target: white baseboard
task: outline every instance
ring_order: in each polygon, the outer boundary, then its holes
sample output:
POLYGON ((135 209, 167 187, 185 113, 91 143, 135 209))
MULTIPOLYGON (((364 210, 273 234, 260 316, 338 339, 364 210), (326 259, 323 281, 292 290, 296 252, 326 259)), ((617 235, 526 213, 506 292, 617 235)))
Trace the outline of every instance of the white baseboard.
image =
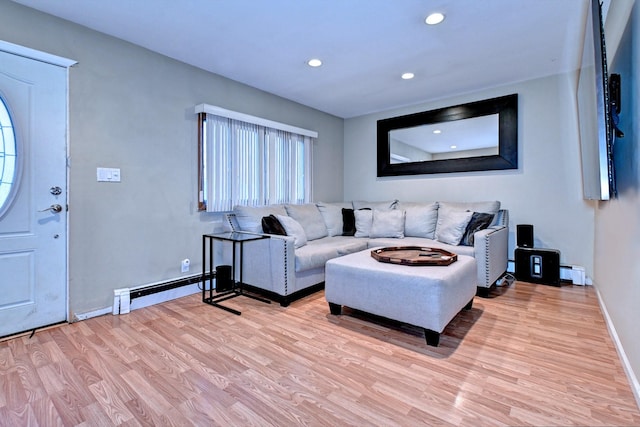
POLYGON ((620 341, 614 325, 609 315, 603 300, 596 286, 595 288, 599 304, 603 313, 608 330, 621 360, 622 364, 628 379, 638 407, 640 408, 640 383, 627 357, 623 347, 620 341))
POLYGON ((105 307, 105 308, 94 310, 89 312, 81 313, 74 313, 73 317, 72 322, 85 320, 93 317, 97 317, 102 315, 107 314, 112 312, 112 307, 105 307))
MULTIPOLYGON (((133 310, 145 307, 179 298, 201 292, 198 282, 193 284, 153 294, 131 300, 126 311, 133 310)), ((109 306, 104 308, 82 313, 74 313, 72 322, 86 320, 90 318, 112 313, 113 314, 121 314, 120 307, 109 306)))

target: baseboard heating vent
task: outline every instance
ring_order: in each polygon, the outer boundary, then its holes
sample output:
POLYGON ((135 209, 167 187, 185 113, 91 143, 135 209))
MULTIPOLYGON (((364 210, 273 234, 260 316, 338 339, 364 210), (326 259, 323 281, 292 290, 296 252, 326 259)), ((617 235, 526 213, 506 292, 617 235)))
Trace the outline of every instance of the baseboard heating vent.
POLYGON ((130 312, 130 290, 131 289, 127 288, 114 289, 114 294, 113 315, 125 314, 130 312))
MULTIPOLYGON (((168 281, 132 288, 122 288, 114 290, 114 300, 112 313, 115 315, 130 313, 132 301, 139 298, 195 284, 202 281, 202 274, 198 274, 190 276, 168 281)), ((216 275, 213 273, 205 273, 205 280, 209 280, 216 275)))
MULTIPOLYGON (((592 284, 590 278, 586 276, 584 267, 580 266, 572 265, 560 265, 560 280, 564 282, 570 282, 574 285, 579 285, 583 286, 592 284)), ((510 273, 515 273, 515 263, 513 260, 509 260, 507 270, 510 273)))
MULTIPOLYGON (((132 288, 130 291, 130 298, 131 300, 156 293, 165 291, 201 282, 202 278, 202 274, 198 274, 174 280, 147 286, 136 288, 132 288)), ((213 275, 210 273, 205 273, 205 280, 209 280, 213 275)))

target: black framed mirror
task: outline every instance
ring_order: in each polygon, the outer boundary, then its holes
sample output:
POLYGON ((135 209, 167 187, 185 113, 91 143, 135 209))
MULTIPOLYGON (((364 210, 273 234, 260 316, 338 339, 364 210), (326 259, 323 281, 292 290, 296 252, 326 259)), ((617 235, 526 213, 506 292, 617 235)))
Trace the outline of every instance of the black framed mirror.
POLYGON ((377 123, 377 177, 408 175, 495 170, 518 169, 518 121, 517 117, 518 97, 516 93, 506 96, 380 120, 377 123))

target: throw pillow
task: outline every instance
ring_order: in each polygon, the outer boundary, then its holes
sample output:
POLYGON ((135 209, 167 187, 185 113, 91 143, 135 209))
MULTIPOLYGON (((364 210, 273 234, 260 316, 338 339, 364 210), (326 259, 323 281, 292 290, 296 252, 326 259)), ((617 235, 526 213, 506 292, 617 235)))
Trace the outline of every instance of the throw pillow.
POLYGON ((355 222, 355 237, 369 237, 372 224, 373 216, 373 210, 366 208, 362 209, 354 210, 355 222))
POLYGON ((438 205, 437 201, 432 203, 402 203, 398 208, 406 211, 405 226, 404 235, 410 237, 422 237, 434 240, 438 214, 438 205))
POLYGON ((262 228, 264 233, 269 234, 282 235, 286 235, 286 231, 275 215, 271 214, 262 218, 262 228))
POLYGON ((294 246, 297 248, 304 246, 307 242, 307 237, 301 225, 297 221, 290 217, 285 215, 277 215, 277 218, 282 225, 286 231, 286 235, 294 237, 294 246))
POLYGON ((293 218, 295 220, 301 225, 305 232, 307 240, 315 240, 324 237, 328 235, 327 229, 325 225, 324 220, 317 206, 311 203, 296 205, 286 205, 285 208, 289 217, 293 218))
POLYGON ((474 246, 474 236, 475 232, 488 228, 493 221, 494 215, 491 214, 474 212, 462 238, 460 244, 467 246, 474 246))
POLYGON ((436 240, 448 244, 456 246, 459 244, 463 236, 467 226, 474 212, 452 210, 446 209, 448 210, 440 210, 436 227, 435 236, 436 240))
POLYGON ((235 205, 233 211, 237 220, 241 230, 254 233, 262 233, 262 226, 261 221, 263 217, 271 214, 276 215, 286 215, 286 211, 283 205, 273 205, 256 207, 252 206, 247 206, 235 205))
POLYGON ((328 203, 318 202, 316 204, 323 218, 329 236, 338 236, 343 234, 343 225, 342 208, 352 208, 351 203, 328 203))
POLYGON ((356 231, 355 218, 354 211, 353 209, 343 208, 342 211, 343 230, 342 235, 345 236, 354 236, 356 231))
POLYGON ((372 223, 370 231, 370 237, 373 238, 383 237, 398 238, 404 238, 405 220, 405 211, 401 210, 388 210, 388 211, 372 210, 372 223))

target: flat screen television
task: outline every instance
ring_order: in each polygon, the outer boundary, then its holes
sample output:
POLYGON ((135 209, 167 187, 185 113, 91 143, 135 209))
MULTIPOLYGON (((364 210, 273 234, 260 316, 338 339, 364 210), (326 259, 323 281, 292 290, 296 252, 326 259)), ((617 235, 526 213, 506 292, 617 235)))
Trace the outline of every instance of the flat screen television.
POLYGON ((579 76, 577 97, 582 167, 583 189, 584 198, 594 200, 608 200, 616 196, 615 174, 613 158, 613 149, 614 139, 609 82, 606 57, 602 12, 599 0, 591 0, 587 18, 581 67, 579 76))

